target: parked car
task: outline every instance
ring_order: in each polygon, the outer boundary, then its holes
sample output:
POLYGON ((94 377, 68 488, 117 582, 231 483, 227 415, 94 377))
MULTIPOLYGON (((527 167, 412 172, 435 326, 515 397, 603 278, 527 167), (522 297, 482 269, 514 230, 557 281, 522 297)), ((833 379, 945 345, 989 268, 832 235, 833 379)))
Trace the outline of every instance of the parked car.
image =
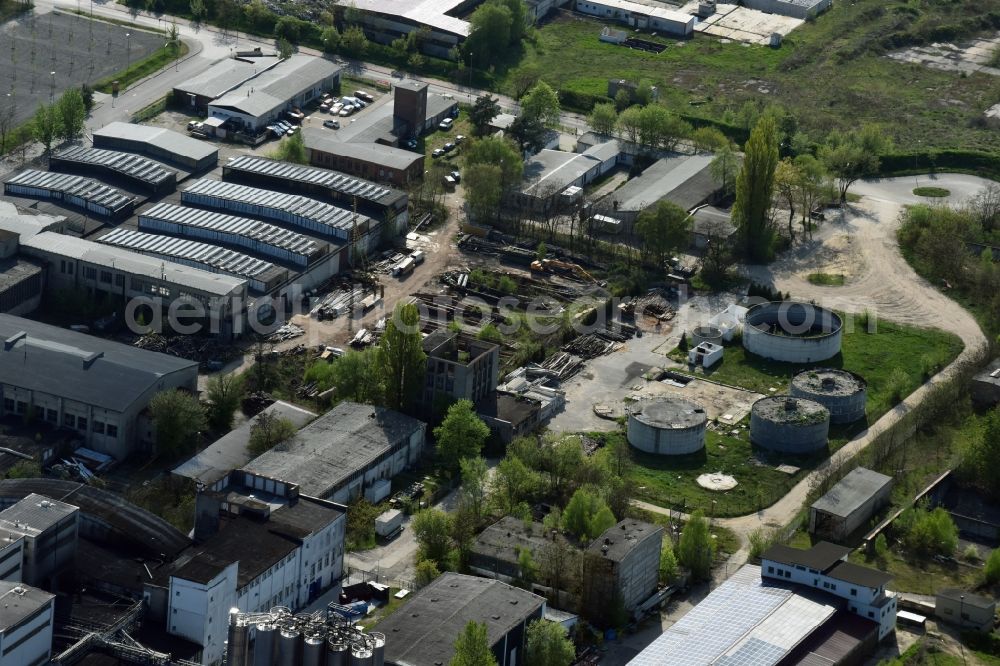
POLYGON ((337 115, 344 108, 344 104, 341 102, 334 102, 329 108, 329 113, 333 115, 337 115))
POLYGON ((446 152, 442 149, 440 148, 433 150, 432 155, 435 159, 436 158, 443 156, 446 152))
POLYGON ((446 152, 450 152, 456 147, 456 143, 449 142, 445 144, 444 143, 443 150, 446 152))
POLYGON ((355 96, 370 103, 374 101, 374 97, 370 94, 364 91, 354 91, 354 96, 355 96))
POLYGON ((455 137, 455 141, 456 145, 461 143, 466 139, 466 135, 458 135, 455 137))
POLYGON ((461 182, 461 175, 459 171, 455 170, 450 173, 450 176, 457 182, 455 183, 461 182))
POLYGON ((450 130, 454 122, 452 118, 446 118, 440 122, 438 126, 440 130, 445 131, 450 130))
POLYGON ((340 128, 339 121, 335 120, 327 120, 323 122, 323 126, 327 128, 336 130, 340 128))
POLYGON ((341 110, 338 115, 341 117, 347 117, 354 113, 355 108, 351 105, 345 105, 341 110))
POLYGON ((192 131, 201 130, 203 127, 204 123, 199 121, 193 120, 188 123, 187 127, 187 131, 192 132, 192 131))

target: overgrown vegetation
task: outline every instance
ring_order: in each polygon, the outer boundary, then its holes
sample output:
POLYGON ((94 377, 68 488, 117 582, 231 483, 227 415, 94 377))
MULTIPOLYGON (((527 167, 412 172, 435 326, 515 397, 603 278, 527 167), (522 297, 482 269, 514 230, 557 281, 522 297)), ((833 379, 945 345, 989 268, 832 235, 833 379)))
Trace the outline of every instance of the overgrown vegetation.
POLYGON ((950 196, 951 191, 945 188, 925 186, 923 187, 917 187, 913 189, 912 193, 917 196, 932 198, 942 198, 950 196))
POLYGON ((842 286, 845 282, 845 276, 842 274, 820 273, 812 273, 807 276, 809 282, 816 285, 827 286, 842 286))

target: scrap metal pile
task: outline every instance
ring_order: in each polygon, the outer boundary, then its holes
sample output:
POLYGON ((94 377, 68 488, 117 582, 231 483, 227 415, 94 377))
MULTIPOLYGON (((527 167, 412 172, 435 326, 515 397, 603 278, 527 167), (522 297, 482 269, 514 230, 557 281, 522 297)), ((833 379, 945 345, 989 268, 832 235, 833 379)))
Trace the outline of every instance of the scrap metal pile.
POLYGON ((634 298, 620 306, 623 316, 634 317, 636 313, 655 318, 661 321, 671 321, 676 315, 676 310, 660 290, 655 289, 640 297, 634 298))
POLYGON ((182 335, 173 336, 168 338, 158 333, 153 332, 139 337, 133 342, 133 346, 144 350, 165 353, 189 360, 198 362, 204 367, 213 364, 224 363, 236 357, 239 349, 231 344, 227 344, 216 339, 182 335))

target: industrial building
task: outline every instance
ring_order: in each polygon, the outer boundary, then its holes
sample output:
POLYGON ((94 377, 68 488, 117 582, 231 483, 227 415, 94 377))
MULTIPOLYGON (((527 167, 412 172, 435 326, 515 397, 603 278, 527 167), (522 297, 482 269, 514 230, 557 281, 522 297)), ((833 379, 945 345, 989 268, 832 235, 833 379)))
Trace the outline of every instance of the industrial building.
POLYGON ((895 631, 897 604, 896 595, 885 588, 892 576, 878 570, 854 564, 846 561, 851 549, 821 541, 804 550, 779 544, 771 547, 761 555, 761 576, 766 579, 794 583, 831 594, 847 602, 846 610, 861 617, 874 621, 878 626, 878 641, 895 631))
POLYGON ((444 400, 448 403, 459 400, 469 400, 475 405, 497 390, 499 368, 499 345, 441 328, 425 337, 422 343, 427 359, 427 367, 421 401, 426 409, 431 409, 437 401, 444 400))
POLYGON ((94 215, 114 220, 119 220, 131 215, 136 202, 135 197, 87 177, 28 169, 8 179, 4 185, 5 194, 9 195, 53 200, 69 206, 74 206, 94 215))
POLYGON ((377 627, 386 637, 386 663, 390 666, 433 666, 449 663, 453 657, 455 641, 470 621, 486 624, 488 641, 498 666, 516 666, 524 662, 527 626, 533 621, 543 618, 546 603, 544 598, 499 581, 446 572, 415 594, 403 608, 383 619, 377 627))
POLYGON ((843 327, 841 318, 832 311, 814 304, 791 301, 777 301, 757 304, 746 311, 742 342, 744 348, 749 352, 771 360, 793 363, 813 363, 829 359, 840 353, 843 327))
POLYGON ((469 570, 476 575, 496 579, 513 584, 519 579, 527 579, 521 568, 520 553, 526 550, 530 552, 534 561, 538 561, 544 551, 553 543, 565 548, 576 548, 557 530, 550 530, 541 523, 506 516, 484 530, 474 540, 469 553, 469 570))
POLYGON ((159 301, 165 310, 173 301, 193 299, 203 305, 206 311, 203 321, 207 332, 227 338, 242 331, 245 322, 248 284, 245 280, 161 260, 84 239, 47 231, 20 240, 20 248, 23 255, 40 262, 46 267, 45 282, 49 289, 87 289, 94 293, 103 293, 125 299, 147 298, 151 304, 159 301))
POLYGON ((200 172, 214 168, 218 161, 218 150, 210 144, 180 133, 163 128, 115 121, 93 132, 93 147, 139 153, 180 167, 191 172, 200 172))
POLYGON ((387 223, 394 223, 398 233, 407 228, 408 218, 408 196, 406 192, 335 171, 293 164, 250 155, 242 155, 231 158, 223 168, 223 179, 271 188, 284 189, 325 200, 352 210, 356 207, 359 212, 387 223))
POLYGON ((609 204, 608 208, 615 211, 614 215, 628 225, 632 224, 641 212, 662 200, 669 201, 688 211, 706 202, 719 188, 710 172, 709 165, 714 157, 706 154, 691 155, 675 155, 660 159, 643 171, 640 175, 629 180, 622 186, 601 200, 609 204))
POLYGON ((0 312, 15 315, 25 315, 33 311, 40 305, 44 284, 44 270, 38 262, 19 256, 19 243, 22 235, 26 237, 45 230, 61 231, 65 222, 65 217, 34 214, 20 211, 13 203, 0 201, 0 312))
POLYGON ((270 293, 288 280, 288 270, 275 265, 269 261, 258 259, 236 251, 197 241, 147 233, 125 228, 116 228, 97 238, 97 242, 184 265, 192 266, 213 273, 220 273, 246 280, 251 291, 265 294, 270 293))
POLYGON ((0 336, 4 341, 0 358, 0 378, 3 399, 2 414, 22 417, 33 412, 38 419, 54 426, 75 430, 87 447, 122 460, 138 447, 146 447, 151 443, 140 441, 137 421, 155 395, 165 390, 182 389, 193 392, 197 390, 197 363, 175 357, 144 350, 62 328, 8 315, 0 315, 0 336))
POLYGON ((142 231, 196 239, 227 246, 236 247, 280 261, 289 263, 303 269, 325 258, 330 250, 329 243, 261 221, 166 203, 159 203, 139 213, 138 228, 142 231))
POLYGON ((829 411, 820 404, 809 400, 790 396, 774 395, 757 400, 751 407, 750 440, 755 445, 774 452, 797 454, 809 454, 825 449, 828 441, 830 420, 829 411))
POLYGON ((261 412, 247 420, 186 461, 174 468, 172 473, 195 481, 208 490, 222 490, 228 482, 228 476, 231 471, 241 468, 253 459, 248 447, 252 430, 263 414, 276 418, 289 420, 296 429, 300 428, 318 415, 283 401, 275 401, 261 412))
MULTIPOLYGON (((344 401, 312 422, 283 444, 263 454, 241 469, 250 477, 298 483, 303 494, 345 503, 362 495, 374 504, 388 496, 392 477, 416 463, 424 449, 426 423, 389 409, 344 401)), ((245 485, 253 486, 248 480, 245 485)))
POLYGON ((744 0, 743 5, 749 8, 771 14, 776 14, 805 20, 813 18, 829 9, 832 4, 832 0, 744 0))
POLYGON ((702 666, 706 664, 753 664, 761 666, 828 664, 834 666, 860 663, 877 648, 880 624, 846 610, 847 602, 820 587, 818 593, 767 573, 762 567, 748 564, 743 566, 628 662, 629 666, 702 666))
POLYGON ((984 633, 992 631, 995 624, 997 603, 994 599, 956 588, 947 588, 939 591, 935 594, 935 616, 941 621, 967 629, 984 633))
POLYGON ((657 590, 659 567, 664 531, 663 527, 633 519, 625 519, 607 530, 593 541, 585 552, 583 571, 583 612, 600 625, 608 622, 613 600, 620 600, 626 611, 633 611, 657 590))
POLYGON ((489 395, 477 405, 477 415, 489 428, 493 436, 500 442, 505 445, 522 436, 526 436, 537 428, 541 421, 541 401, 530 397, 497 392, 489 395))
POLYGON ((707 424, 707 416, 704 408, 692 402, 676 397, 663 397, 634 403, 628 409, 627 437, 630 445, 644 452, 662 455, 685 455, 704 450, 707 424))
POLYGON ((50 157, 49 166, 51 170, 87 174, 98 172, 114 178, 121 179, 133 186, 154 195, 168 194, 176 189, 177 173, 149 159, 129 153, 78 146, 73 146, 56 152, 50 157))
POLYGON ((702 250, 708 247, 709 243, 730 243, 736 231, 736 227, 732 222, 730 213, 710 205, 702 205, 692 212, 692 244, 695 249, 702 250))
POLYGON ((265 55, 259 52, 243 52, 232 58, 228 58, 217 63, 200 74, 173 87, 173 102, 201 114, 207 114, 208 104, 233 90, 262 73, 277 66, 282 60, 275 55, 265 55))
POLYGON ((812 400, 829 409, 831 424, 843 424, 855 422, 865 417, 867 400, 867 383, 861 376, 846 370, 827 368, 815 368, 801 372, 793 377, 791 384, 791 396, 812 400))
POLYGON ((636 29, 653 31, 681 37, 690 37, 693 33, 696 20, 694 16, 658 5, 643 4, 629 0, 576 0, 575 8, 578 12, 624 24, 636 29))
POLYGON ((72 566, 76 555, 79 526, 79 511, 78 507, 37 494, 30 494, 0 513, 0 532, 5 538, 0 551, 0 570, 0 580, 10 580, 48 588, 53 577, 72 566), (18 576, 13 577, 7 573, 16 567, 18 576))
POLYGON ((202 663, 213 664, 222 658, 227 638, 227 622, 232 608, 245 613, 262 613, 279 605, 296 611, 342 578, 347 507, 300 494, 295 484, 272 484, 266 487, 231 484, 223 492, 203 491, 197 495, 195 537, 204 540, 178 556, 166 570, 160 571, 144 587, 144 597, 149 607, 150 619, 164 622, 167 633, 190 640, 203 648, 202 663))
MULTIPOLYGON (((318 98, 323 92, 338 89, 342 67, 325 58, 300 54, 295 54, 272 67, 266 68, 220 97, 207 104, 207 116, 234 123, 243 131, 250 135, 258 134, 271 122, 280 118, 282 113, 296 107, 301 107, 318 98)), ((228 63, 223 63, 223 67, 229 68, 228 63)))
POLYGON ((522 192, 522 201, 536 209, 542 209, 562 202, 569 204, 578 197, 579 189, 566 192, 570 188, 581 188, 606 174, 618 165, 621 149, 618 141, 607 141, 590 147, 580 153, 573 153, 557 150, 544 149, 526 161, 524 167, 524 181, 527 183, 522 192))
POLYGON ((973 377, 970 384, 970 392, 973 402, 982 407, 992 407, 1000 403, 1000 356, 991 362, 988 366, 973 377))
POLYGON ((688 354, 688 361, 690 365, 707 369, 722 361, 724 353, 724 347, 720 344, 704 341, 689 349, 688 354))
POLYGON ((861 527, 867 525, 876 512, 889 504, 893 482, 893 478, 868 469, 859 467, 853 470, 810 507, 809 520, 809 532, 816 536, 834 541, 842 541, 861 527))
POLYGON ((337 206, 299 195, 287 194, 221 181, 204 178, 190 183, 182 193, 182 203, 252 215, 293 226, 306 233, 317 234, 322 238, 332 239, 347 244, 359 252, 370 253, 380 245, 382 222, 337 206))
POLYGON ((368 179, 387 182, 397 187, 405 187, 421 179, 424 171, 424 154, 377 143, 362 143, 346 142, 332 136, 330 132, 317 128, 305 128, 302 132, 304 142, 309 154, 309 162, 313 165, 333 169, 368 179))
POLYGON ((54 612, 54 602, 55 596, 47 592, 16 582, 0 580, 0 656, 5 664, 24 666, 42 666, 49 663, 53 636, 54 612))

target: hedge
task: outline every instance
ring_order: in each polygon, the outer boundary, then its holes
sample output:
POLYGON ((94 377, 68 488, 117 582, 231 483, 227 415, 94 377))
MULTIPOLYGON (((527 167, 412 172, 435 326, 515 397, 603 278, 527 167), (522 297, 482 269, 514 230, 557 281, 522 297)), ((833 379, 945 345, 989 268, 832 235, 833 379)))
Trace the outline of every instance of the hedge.
POLYGON ((941 171, 960 171, 1000 181, 1000 153, 957 149, 944 149, 905 153, 892 153, 880 156, 880 175, 900 175, 941 171))

